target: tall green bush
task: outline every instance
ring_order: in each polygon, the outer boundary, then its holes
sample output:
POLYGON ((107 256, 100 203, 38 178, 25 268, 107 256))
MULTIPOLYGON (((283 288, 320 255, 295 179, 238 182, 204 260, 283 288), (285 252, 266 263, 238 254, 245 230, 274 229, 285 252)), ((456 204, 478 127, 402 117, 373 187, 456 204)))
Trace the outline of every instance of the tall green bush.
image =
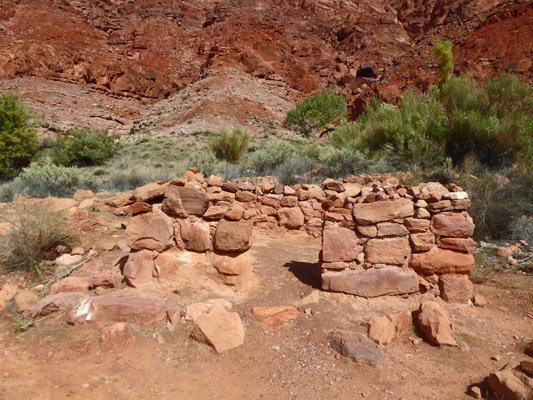
POLYGON ((29 164, 37 148, 38 141, 35 129, 30 126, 31 122, 31 116, 26 107, 22 105, 16 96, 11 94, 0 96, 0 175, 8 176, 13 174, 19 169, 29 164))
POLYGON ((44 150, 41 152, 41 156, 50 157, 55 164, 65 166, 80 166, 101 165, 112 155, 115 148, 113 136, 108 135, 105 131, 86 129, 81 128, 72 130, 66 135, 60 135, 55 142, 48 141, 43 143, 44 150))
POLYGON ((343 96, 337 95, 329 89, 323 89, 322 91, 306 99, 297 105, 296 109, 288 112, 285 119, 284 123, 287 128, 291 129, 304 136, 308 136, 318 129, 324 129, 345 122, 347 109, 346 100, 343 96))
POLYGON ((219 134, 210 140, 209 146, 210 148, 218 159, 233 163, 237 162, 241 159, 247 148, 249 142, 250 136, 247 132, 239 128, 234 128, 231 133, 226 129, 221 130, 219 134))

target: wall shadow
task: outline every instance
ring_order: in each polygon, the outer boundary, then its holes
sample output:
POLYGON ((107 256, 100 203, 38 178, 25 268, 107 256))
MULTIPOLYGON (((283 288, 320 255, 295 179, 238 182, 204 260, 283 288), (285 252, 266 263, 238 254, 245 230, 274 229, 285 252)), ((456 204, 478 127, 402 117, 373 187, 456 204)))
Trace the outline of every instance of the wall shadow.
POLYGON ((316 289, 320 289, 321 285, 320 268, 318 263, 314 263, 295 261, 291 261, 283 265, 287 268, 291 273, 304 284, 316 289))

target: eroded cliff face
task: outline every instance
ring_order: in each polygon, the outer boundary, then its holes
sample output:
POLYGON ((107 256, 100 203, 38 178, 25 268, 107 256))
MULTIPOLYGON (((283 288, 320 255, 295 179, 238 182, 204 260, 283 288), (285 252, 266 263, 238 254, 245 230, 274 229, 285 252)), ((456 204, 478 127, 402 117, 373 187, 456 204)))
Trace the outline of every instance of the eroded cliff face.
MULTIPOLYGON (((42 82, 56 81, 82 88, 83 93, 99 93, 114 102, 131 99, 146 104, 152 104, 168 99, 176 110, 182 106, 174 95, 216 88, 230 99, 235 120, 243 122, 250 116, 244 112, 264 111, 258 118, 279 123, 290 104, 328 85, 349 99, 352 116, 356 117, 374 95, 393 102, 408 87, 426 88, 438 79, 437 62, 430 47, 435 39, 450 37, 454 41, 458 72, 470 74, 481 80, 509 68, 519 73, 524 80, 531 80, 532 20, 533 6, 532 2, 496 0, 464 0, 442 1, 416 0, 230 0, 218 1, 132 0, 127 2, 108 0, 71 1, 67 0, 4 0, 0 12, 0 89, 13 91, 23 87, 28 98, 36 99, 42 82), (257 98, 238 92, 250 85, 257 85, 257 98), (19 82, 32 77, 31 84, 19 82), (264 99, 270 96, 278 97, 277 101, 264 99)), ((198 114, 220 116, 217 100, 207 94, 177 116, 172 123, 194 118, 198 114)), ((150 115, 151 111, 144 106, 138 115, 150 115)), ((73 114, 80 113, 79 107, 72 105, 73 114)), ((119 115, 127 120, 129 112, 119 115)))

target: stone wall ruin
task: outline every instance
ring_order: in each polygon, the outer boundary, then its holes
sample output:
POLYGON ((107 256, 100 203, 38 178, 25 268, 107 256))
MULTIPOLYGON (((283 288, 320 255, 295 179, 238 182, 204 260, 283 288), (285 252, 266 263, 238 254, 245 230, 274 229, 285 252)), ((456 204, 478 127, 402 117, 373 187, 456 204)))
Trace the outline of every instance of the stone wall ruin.
POLYGON ((149 184, 128 193, 108 198, 95 205, 96 209, 115 208, 115 214, 133 216, 126 228, 127 242, 131 252, 123 269, 126 281, 133 287, 143 287, 157 280, 171 284, 189 267, 198 269, 237 290, 246 289, 253 261, 249 253, 253 228, 273 232, 281 230, 303 231, 315 236, 322 236, 322 250, 319 257, 323 290, 341 292, 369 298, 387 295, 403 295, 428 291, 448 301, 464 303, 470 300, 473 287, 467 276, 474 266, 473 251, 476 243, 470 238, 475 226, 465 210, 471 205, 467 194, 454 184, 447 188, 435 182, 406 187, 399 184, 396 178, 390 176, 372 177, 349 177, 343 182, 327 179, 320 185, 303 185, 285 186, 266 180, 253 184, 249 182, 229 182, 213 175, 207 180, 193 168, 180 179, 149 184))

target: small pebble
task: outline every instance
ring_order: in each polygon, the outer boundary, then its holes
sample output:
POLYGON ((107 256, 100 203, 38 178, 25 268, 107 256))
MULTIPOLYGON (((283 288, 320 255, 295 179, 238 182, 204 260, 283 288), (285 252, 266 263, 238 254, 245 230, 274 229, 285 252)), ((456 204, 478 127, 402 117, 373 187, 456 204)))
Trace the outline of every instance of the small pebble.
POLYGON ((49 358, 53 356, 54 353, 51 351, 50 350, 47 354, 47 358, 48 356, 49 358))
POLYGON ((501 359, 502 358, 498 355, 494 355, 496 356, 492 356, 491 359, 492 360, 496 361, 500 361, 501 359))
POLYGON ((3 374, 4 378, 9 378, 10 376, 11 375, 7 372, 6 372, 3 374))
POLYGON ((83 388, 89 388, 90 386, 90 384, 88 383, 84 383, 80 386, 83 388))

